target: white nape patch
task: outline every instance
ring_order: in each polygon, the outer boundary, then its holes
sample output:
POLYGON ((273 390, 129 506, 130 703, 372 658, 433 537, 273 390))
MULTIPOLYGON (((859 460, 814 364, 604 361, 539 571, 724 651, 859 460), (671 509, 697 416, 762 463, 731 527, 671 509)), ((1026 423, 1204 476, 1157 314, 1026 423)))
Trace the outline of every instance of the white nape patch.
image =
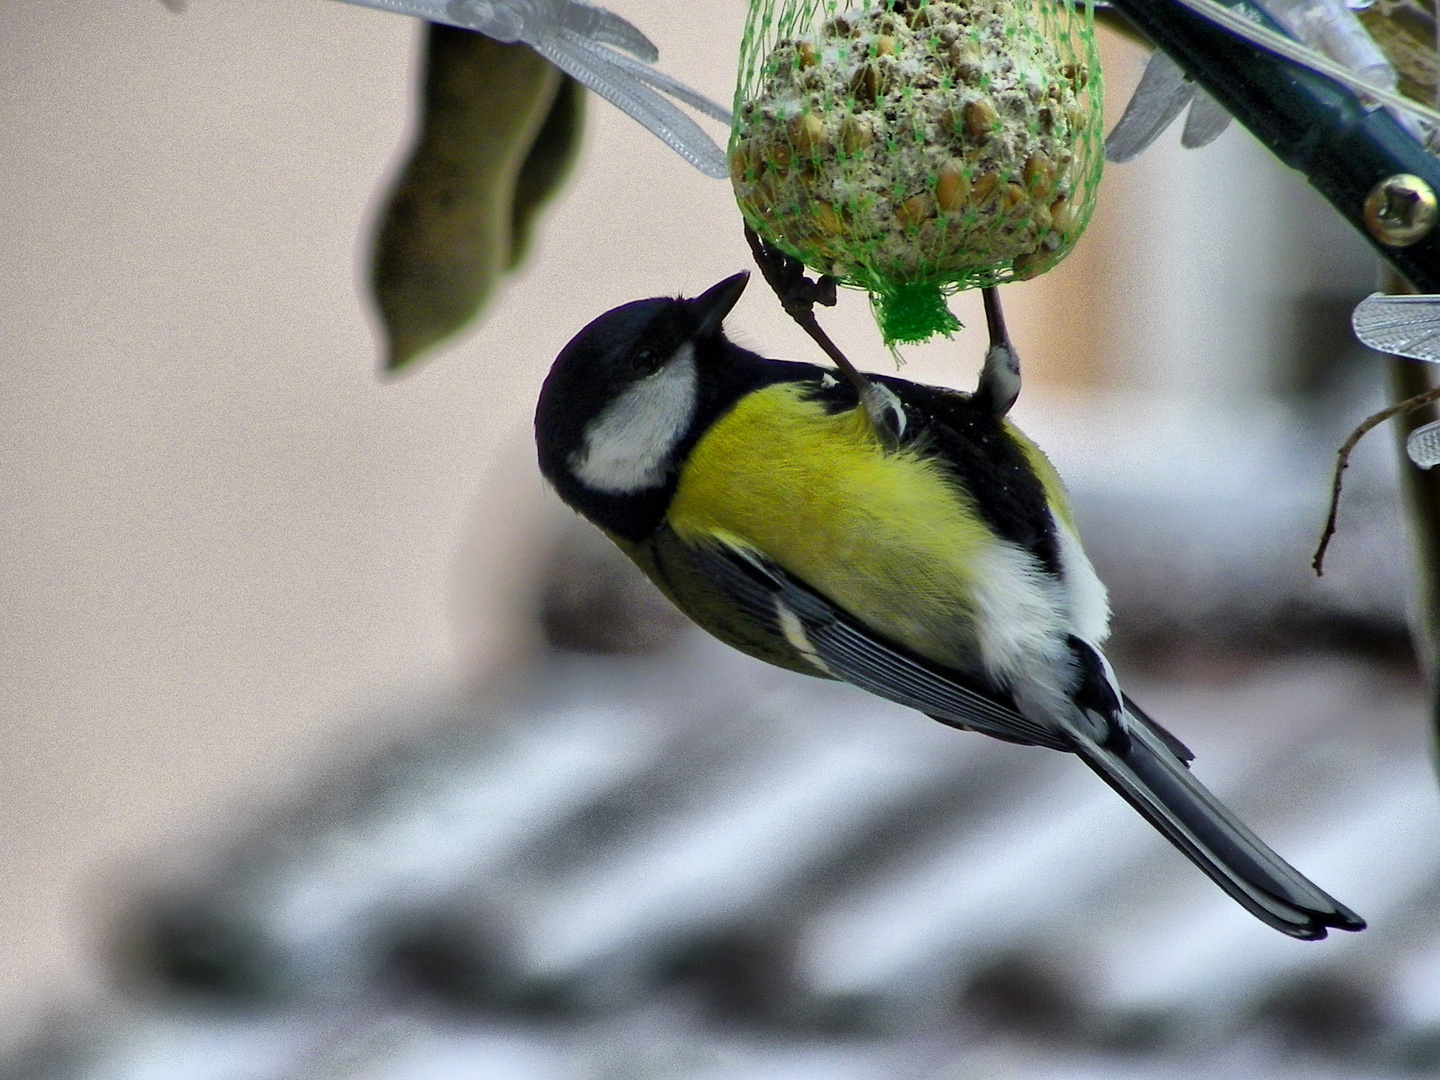
POLYGON ((661 485, 665 481, 673 452, 689 428, 697 405, 698 376, 693 344, 686 341, 658 371, 634 383, 612 401, 586 429, 582 447, 570 459, 569 466, 574 476, 591 489, 608 494, 625 495, 661 485))
POLYGON ((1071 631, 1071 619, 1063 584, 1045 571, 1035 557, 1014 543, 998 540, 978 557, 973 583, 977 633, 983 666, 991 677, 1010 687, 1020 712, 1038 722, 1063 725, 1074 712, 1070 697, 1076 687, 1077 673, 1065 638, 1071 631))
POLYGON ((1108 591, 1095 572, 1075 533, 1059 517, 1053 517, 1058 541, 1058 552, 1064 585, 1069 598, 1070 618, 1072 633, 1086 642, 1097 647, 1108 638, 1111 611, 1108 601, 1108 591))
POLYGON ((829 389, 838 385, 838 382, 833 375, 826 373, 822 375, 820 383, 822 389, 829 389))
POLYGON ((787 641, 813 666, 827 675, 833 675, 832 671, 818 655, 808 637, 798 616, 781 601, 777 598, 774 602, 781 631, 787 641))

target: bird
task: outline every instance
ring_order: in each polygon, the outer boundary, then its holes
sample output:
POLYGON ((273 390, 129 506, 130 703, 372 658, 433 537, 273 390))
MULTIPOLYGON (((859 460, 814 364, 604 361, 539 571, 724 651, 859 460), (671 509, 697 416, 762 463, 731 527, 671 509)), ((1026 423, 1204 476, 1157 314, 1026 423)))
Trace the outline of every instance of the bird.
POLYGON ((1062 480, 1044 453, 1005 416, 1019 391, 1018 362, 1004 335, 994 336, 975 392, 968 393, 871 373, 852 380, 810 363, 766 358, 729 340, 722 326, 749 281, 742 271, 691 298, 657 297, 624 304, 595 318, 562 349, 544 381, 536 406, 535 431, 540 470, 565 503, 598 527, 694 622, 725 643, 778 667, 851 684, 956 727, 1016 743, 1074 753, 1238 903, 1271 927, 1298 939, 1324 939, 1328 929, 1363 930, 1364 920, 1320 889, 1264 844, 1191 773, 1192 752, 1124 695, 1101 648, 1110 631, 1107 593, 1081 546, 1062 480))

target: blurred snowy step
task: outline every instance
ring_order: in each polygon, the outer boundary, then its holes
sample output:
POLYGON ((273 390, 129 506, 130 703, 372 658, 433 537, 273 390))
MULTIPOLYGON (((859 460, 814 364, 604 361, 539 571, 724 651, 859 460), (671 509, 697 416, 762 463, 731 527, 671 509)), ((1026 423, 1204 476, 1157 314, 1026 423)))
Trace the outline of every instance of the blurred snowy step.
MULTIPOLYGON (((1269 930, 1219 894, 1199 896, 1192 903, 1171 905, 1159 926, 1146 919, 1130 950, 1112 953, 1110 963, 1096 974, 1096 1007, 1115 1014, 1186 1017, 1188 1023, 1234 1023, 1239 1011, 1255 1003, 1267 986, 1280 986, 1300 974, 1327 968, 1338 970, 1376 947, 1378 935, 1368 931, 1355 935, 1335 932, 1323 943, 1297 942, 1269 930)), ((1381 928, 1440 875, 1440 806, 1434 773, 1424 760, 1400 759, 1366 770, 1357 769, 1343 798, 1335 798, 1326 817, 1305 821, 1303 835, 1275 838, 1298 867, 1381 928)))
MULTIPOLYGON (((1018 751, 1035 774, 993 795, 987 818, 969 821, 881 876, 835 893, 798 932, 794 984, 817 1015, 863 1015, 885 1024, 926 1025, 954 1009, 957 991, 996 960, 1023 954, 1073 960, 1070 969, 1083 970, 1084 944, 1112 912, 1143 910, 1153 902, 1157 874, 1185 894, 1209 894, 1214 887, 1129 806, 1076 759, 1027 748, 1018 751)), ((1293 746, 1314 740, 1323 721, 1311 709, 1278 713, 1261 730, 1247 729, 1242 741, 1219 738, 1214 722, 1196 732, 1205 737, 1195 771, 1224 801, 1235 802, 1293 764, 1293 746)), ((1167 720, 1184 715, 1162 696, 1155 713, 1167 720)), ((1250 815, 1263 835, 1266 815, 1250 815)), ((1214 711, 1217 697, 1211 693, 1203 705, 1214 711)), ((1185 736, 1188 723, 1172 727, 1185 736)), ((1057 982, 1070 972, 1056 971, 1057 982)))
POLYGON ((450 887, 458 876, 482 872, 615 786, 653 763, 660 749, 651 732, 630 717, 602 707, 569 711, 545 719, 522 734, 514 732, 486 756, 410 790, 408 802, 392 806, 384 819, 344 837, 265 883, 263 895, 253 896, 250 913, 304 981, 354 977, 378 913, 426 903, 450 887))
POLYGON ((318 786, 318 797, 235 847, 216 873, 160 905, 154 936, 174 954, 160 959, 172 969, 211 964, 255 971, 203 973, 220 983, 346 995, 385 964, 385 938, 397 922, 452 893, 459 884, 494 872, 620 786, 656 767, 687 732, 736 721, 759 665, 696 633, 668 657, 673 667, 557 656, 538 674, 531 695, 434 706, 416 722, 422 733, 362 766, 352 765, 318 786), (677 674, 698 688, 695 694, 675 694, 677 674))
POLYGON ((1003 957, 1027 958, 1072 992, 1075 1008, 1055 1031, 1076 1039, 1122 1027, 1137 1014, 1172 1020, 1167 1032, 1242 1032, 1264 1022, 1255 1009, 1296 981, 1371 979, 1386 1002, 1386 1038, 1422 1029, 1436 1009, 1426 957, 1437 949, 1434 912, 1424 904, 1440 890, 1440 799, 1419 743, 1420 710, 1411 688, 1378 668, 1305 660, 1236 674, 1228 685, 1134 686, 1138 698, 1198 752, 1197 773, 1284 855, 1376 926, 1317 945, 1292 942, 1253 920, 1168 847, 1142 819, 1072 757, 961 733, 843 686, 770 670, 697 637, 672 657, 643 664, 556 659, 538 671, 536 692, 480 732, 419 740, 409 756, 346 773, 346 798, 326 801, 236 854, 204 895, 208 910, 254 931, 249 951, 280 953, 275 968, 317 1000, 343 1002, 364 988, 399 992, 418 984, 484 1008, 568 1005, 585 1024, 677 997, 667 980, 684 961, 703 1002, 748 979, 755 1011, 780 1028, 878 1018, 913 1035, 955 1024, 957 993, 984 985, 1003 957), (723 949, 737 943, 744 970, 726 971, 723 949))
POLYGON ((1046 768, 1044 789, 1009 794, 1015 802, 928 850, 888 874, 838 898, 803 928, 798 945, 796 982, 817 1015, 860 1014, 882 1023, 926 1026, 943 1017, 952 1006, 961 970, 989 956, 992 943, 1029 927, 1066 895, 1081 903, 1089 881, 1111 874, 1104 852, 1113 843, 1144 839, 1131 823, 1135 812, 1090 776, 1046 768))
POLYGON ((443 1016, 362 999, 321 1009, 309 1007, 262 1011, 177 1008, 105 1008, 41 1033, 17 1055, 0 1054, 0 1080, 471 1080, 609 1080, 618 1076, 683 1080, 889 1080, 897 1076, 931 1077, 939 1062, 953 1057, 953 1046, 915 1046, 888 1040, 799 1039, 729 1032, 705 1026, 683 1010, 664 1009, 562 1025, 523 1025, 490 1018, 443 1016))
POLYGON ((964 772, 986 748, 971 737, 932 739, 928 720, 923 728, 905 711, 850 692, 835 696, 850 715, 839 715, 829 700, 772 717, 777 737, 739 771, 697 794, 692 806, 658 819, 607 855, 605 862, 537 891, 512 910, 516 977, 525 983, 568 986, 591 1001, 628 1001, 654 982, 659 964, 689 943, 738 924, 800 876, 831 861, 859 833, 895 809, 960 783, 964 772), (923 739, 907 738, 907 731, 923 731, 923 739))

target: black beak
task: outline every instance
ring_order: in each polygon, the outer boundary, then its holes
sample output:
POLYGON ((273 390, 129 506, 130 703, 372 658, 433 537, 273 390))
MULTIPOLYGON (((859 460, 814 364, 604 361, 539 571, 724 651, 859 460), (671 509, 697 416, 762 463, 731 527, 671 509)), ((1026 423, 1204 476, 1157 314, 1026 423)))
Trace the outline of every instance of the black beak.
POLYGON ((701 338, 712 336, 718 333, 725 318, 737 303, 749 280, 749 271, 742 271, 723 280, 688 302, 693 308, 699 320, 699 327, 694 336, 701 338))

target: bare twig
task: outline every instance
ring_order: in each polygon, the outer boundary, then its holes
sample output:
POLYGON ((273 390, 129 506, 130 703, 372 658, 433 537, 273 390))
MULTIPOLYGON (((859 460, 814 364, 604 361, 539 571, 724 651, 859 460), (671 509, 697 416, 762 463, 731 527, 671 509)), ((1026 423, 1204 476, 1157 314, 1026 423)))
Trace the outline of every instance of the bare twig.
POLYGON ((1396 416, 1406 414, 1433 402, 1440 401, 1440 387, 1414 396, 1379 411, 1364 420, 1343 443, 1338 452, 1337 462, 1332 482, 1332 492, 1327 520, 1312 562, 1312 566, 1317 576, 1323 576, 1323 560, 1330 541, 1335 533, 1339 500, 1342 488, 1342 474, 1348 466, 1351 453, 1363 436, 1380 424, 1396 416))

